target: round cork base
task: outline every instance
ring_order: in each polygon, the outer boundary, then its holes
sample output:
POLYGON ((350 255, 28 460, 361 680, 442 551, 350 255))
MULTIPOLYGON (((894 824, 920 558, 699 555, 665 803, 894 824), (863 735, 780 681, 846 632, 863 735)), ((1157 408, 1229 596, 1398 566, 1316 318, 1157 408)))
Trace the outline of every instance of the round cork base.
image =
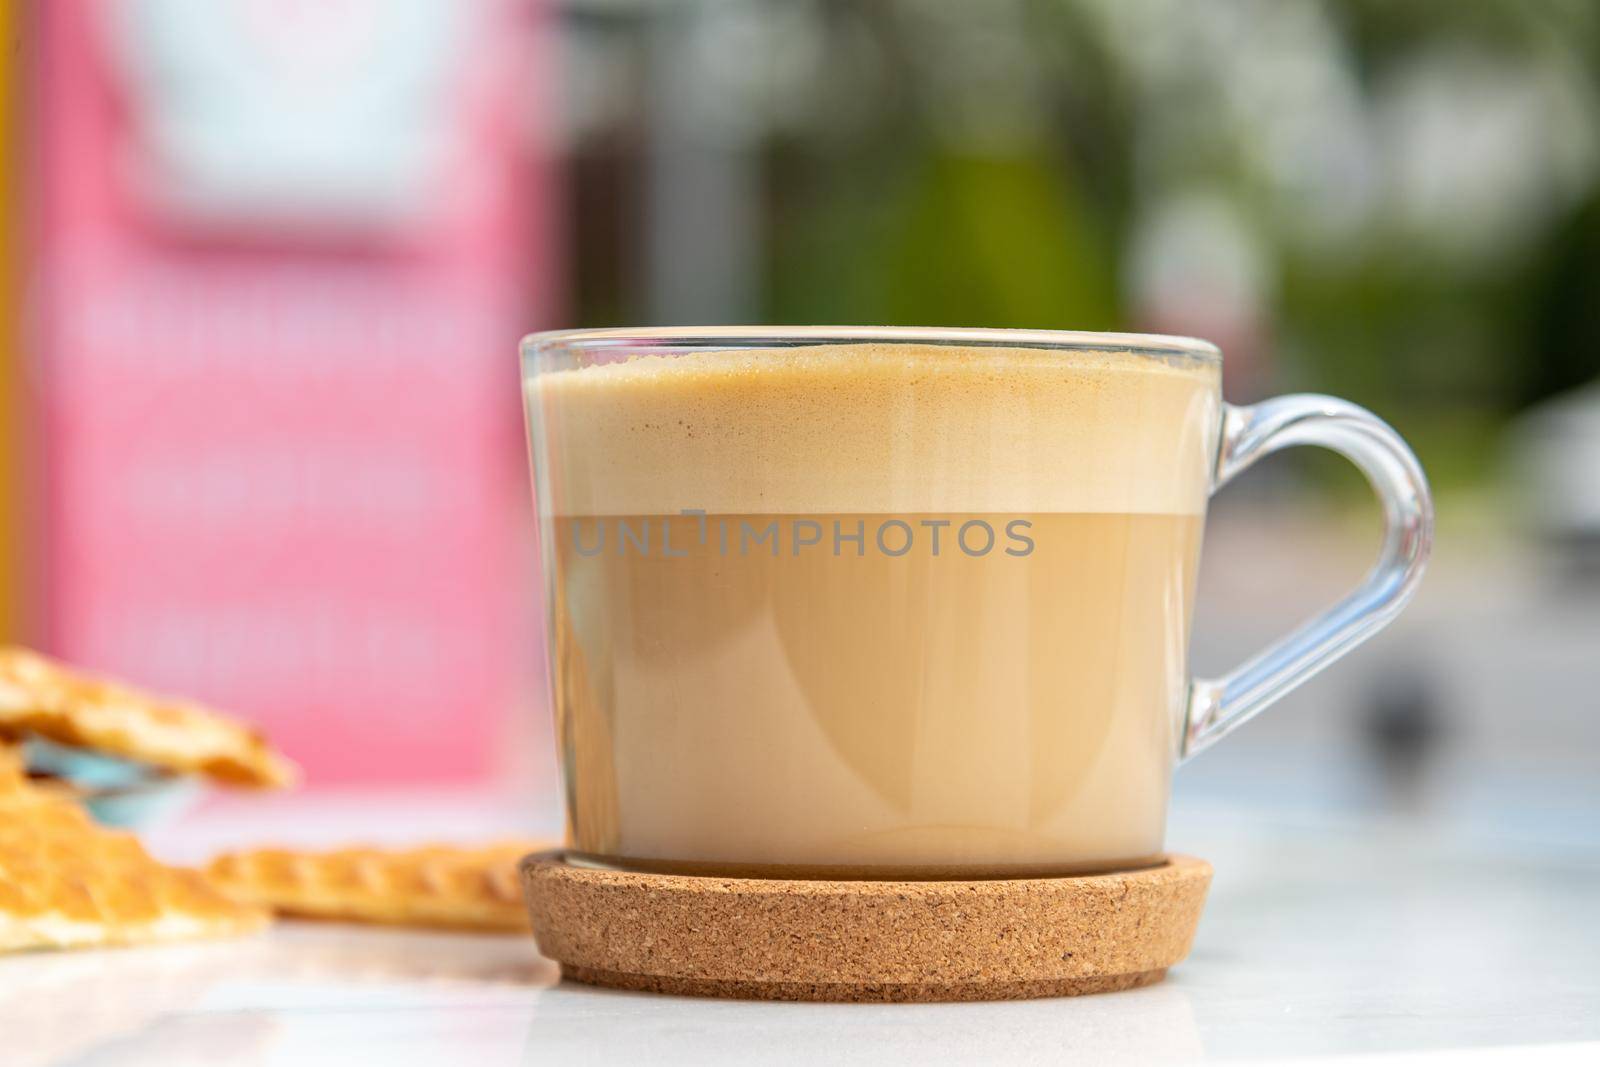
POLYGON ((1188 953, 1213 872, 1206 861, 1175 855, 1148 869, 1092 876, 982 881, 846 881, 778 880, 647 874, 572 865, 558 851, 528 856, 521 865, 533 926, 541 951, 561 964, 565 978, 593 984, 673 994, 804 1001, 966 1001, 1076 995, 1152 985, 1188 953))

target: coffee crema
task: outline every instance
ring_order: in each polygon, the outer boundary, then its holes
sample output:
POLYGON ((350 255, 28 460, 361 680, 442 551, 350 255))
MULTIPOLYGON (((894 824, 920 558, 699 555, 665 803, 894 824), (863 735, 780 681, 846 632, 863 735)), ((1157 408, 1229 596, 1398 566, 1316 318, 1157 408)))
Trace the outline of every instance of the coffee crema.
POLYGON ((822 877, 976 877, 1066 873, 1137 865, 1161 853, 1167 787, 1185 681, 1190 606, 1220 408, 1217 366, 1122 353, 900 344, 854 344, 652 357, 540 374, 527 387, 551 608, 552 687, 567 787, 570 846, 593 859, 647 869, 822 877))

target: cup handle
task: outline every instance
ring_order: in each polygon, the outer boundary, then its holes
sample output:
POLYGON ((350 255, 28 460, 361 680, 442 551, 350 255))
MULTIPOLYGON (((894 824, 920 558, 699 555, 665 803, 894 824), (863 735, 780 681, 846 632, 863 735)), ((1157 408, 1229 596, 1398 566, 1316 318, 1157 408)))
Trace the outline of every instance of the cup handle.
POLYGON ((1394 430, 1367 410, 1333 397, 1303 394, 1278 397, 1250 407, 1224 405, 1222 433, 1212 488, 1214 492, 1265 455, 1296 445, 1317 445, 1335 451, 1353 462, 1365 475, 1383 505, 1386 531, 1378 560, 1355 591, 1233 671, 1214 679, 1194 679, 1190 686, 1179 757, 1181 763, 1197 754, 1388 624, 1415 593, 1430 551, 1433 533, 1433 507, 1427 481, 1414 454, 1394 430))

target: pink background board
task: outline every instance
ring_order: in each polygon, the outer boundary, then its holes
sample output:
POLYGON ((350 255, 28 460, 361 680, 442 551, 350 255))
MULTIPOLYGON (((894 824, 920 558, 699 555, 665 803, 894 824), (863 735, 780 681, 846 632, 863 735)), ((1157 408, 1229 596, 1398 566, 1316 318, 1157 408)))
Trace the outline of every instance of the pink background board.
MULTIPOLYGON (((54 0, 34 6, 32 309, 41 430, 42 605, 50 650, 73 661, 234 709, 262 723, 317 781, 470 779, 493 771, 513 706, 531 690, 526 482, 517 400, 516 337, 547 314, 551 292, 551 171, 526 153, 527 112, 542 91, 539 20, 525 4, 459 4, 459 41, 435 76, 436 142, 389 217, 346 224, 347 209, 320 203, 315 158, 280 188, 220 208, 183 206, 183 176, 169 171, 150 117, 165 105, 141 97, 126 52, 162 41, 157 31, 118 40, 106 14, 116 5, 54 0)), ((360 62, 360 30, 347 50, 338 62, 360 62)), ((268 46, 294 48, 294 25, 268 46)))

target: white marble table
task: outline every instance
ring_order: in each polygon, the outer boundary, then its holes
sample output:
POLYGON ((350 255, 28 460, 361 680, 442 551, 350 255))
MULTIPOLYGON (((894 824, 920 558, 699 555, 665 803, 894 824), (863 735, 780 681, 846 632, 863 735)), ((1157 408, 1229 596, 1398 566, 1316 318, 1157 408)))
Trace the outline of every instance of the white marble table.
MULTIPOLYGON (((1173 817, 1172 844, 1214 860, 1218 874, 1193 954, 1162 985, 1139 991, 1068 1000, 956 1005, 799 1005, 707 1001, 605 991, 565 984, 527 940, 286 923, 255 941, 0 958, 0 1062, 4 1067, 336 1063, 519 1065, 602 1062, 1119 1063, 1357 1059, 1363 1064, 1600 1062, 1600 852, 1588 834, 1566 841, 1464 832, 1459 823, 1282 813, 1209 800, 1203 789, 1173 817)), ((514 808, 477 798, 405 798, 355 794, 205 811, 155 838, 159 852, 201 854, 241 834, 335 840, 365 826, 384 825, 395 838, 436 836, 447 827, 503 828, 519 822, 514 808)))

